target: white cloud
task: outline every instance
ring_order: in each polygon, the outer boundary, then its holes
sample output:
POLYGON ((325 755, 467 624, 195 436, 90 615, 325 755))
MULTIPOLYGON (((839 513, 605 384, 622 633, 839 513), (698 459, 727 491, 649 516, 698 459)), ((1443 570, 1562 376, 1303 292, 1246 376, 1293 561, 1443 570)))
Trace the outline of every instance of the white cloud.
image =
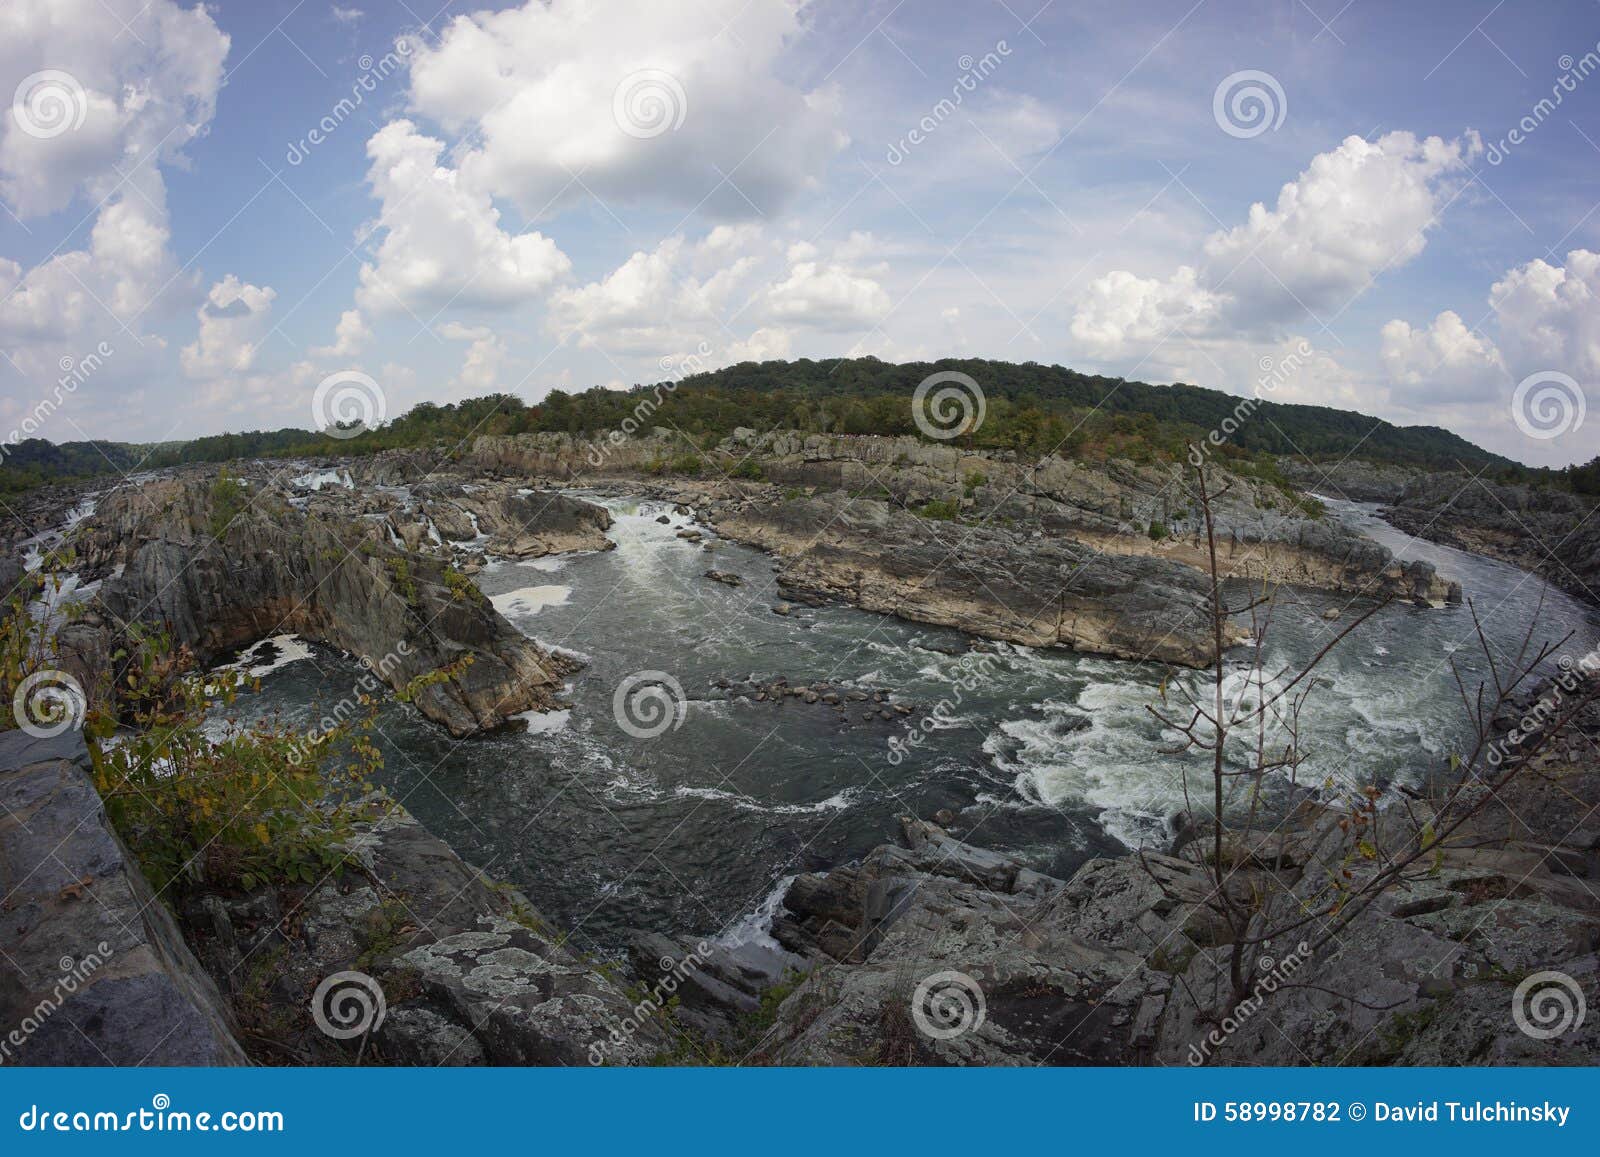
POLYGON ((372 161, 368 179, 381 206, 375 229, 383 234, 374 262, 362 264, 356 302, 361 310, 374 314, 439 310, 447 305, 490 307, 505 306, 538 298, 570 272, 571 263, 554 242, 535 231, 513 235, 500 228, 500 215, 488 193, 477 187, 468 175, 440 163, 444 142, 421 133, 411 121, 389 123, 368 141, 367 152, 372 161))
POLYGON ((789 323, 838 332, 849 332, 871 327, 887 315, 892 306, 889 295, 877 281, 856 271, 842 263, 811 260, 811 246, 798 246, 791 250, 791 265, 786 277, 768 288, 766 295, 767 312, 770 316, 789 323))
POLYGON ((169 0, 10 0, 0 7, 0 94, 8 107, 21 82, 33 76, 31 113, 19 118, 9 106, 0 120, 0 195, 23 219, 64 209, 79 191, 97 201, 107 197, 123 178, 119 172, 176 160, 185 144, 203 131, 213 114, 229 40, 202 5, 186 10, 169 0), (45 127, 45 135, 27 132, 28 124, 45 127), (56 132, 64 123, 78 126, 56 132))
POLYGON ((745 356, 777 357, 791 348, 794 328, 846 333, 869 328, 889 312, 891 298, 869 271, 850 262, 873 249, 871 234, 854 233, 830 255, 811 242, 764 243, 759 228, 746 225, 734 227, 719 226, 697 244, 675 235, 648 252, 639 251, 600 281, 558 292, 552 297, 551 324, 557 333, 585 348, 601 348, 620 355, 661 355, 665 351, 695 349, 702 343, 723 353, 718 360, 741 360, 745 356), (735 337, 731 327, 752 324, 758 328, 746 338, 735 337))
POLYGON ((1115 270, 1091 282, 1079 302, 1071 323, 1071 335, 1088 351, 1098 356, 1120 356, 1129 344, 1161 343, 1170 335, 1190 326, 1203 330, 1214 323, 1220 304, 1219 296, 1200 287, 1195 269, 1182 265, 1170 279, 1141 278, 1124 270, 1115 270))
POLYGON ((211 288, 205 303, 198 312, 199 332, 195 342, 183 348, 180 355, 180 367, 189 378, 200 380, 215 380, 246 373, 254 367, 260 341, 266 330, 266 321, 276 294, 274 290, 247 284, 230 274, 211 288))
POLYGON ((1318 155, 1297 178, 1281 187, 1274 209, 1258 201, 1250 207, 1245 224, 1211 234, 1202 245, 1207 261, 1201 269, 1185 265, 1166 278, 1147 278, 1117 269, 1093 281, 1077 303, 1071 331, 1090 353, 1118 353, 1126 344, 1158 342, 1169 334, 1251 333, 1275 340, 1288 324, 1325 311, 1340 312, 1386 271, 1408 263, 1424 250, 1427 235, 1449 194, 1451 181, 1478 146, 1475 135, 1451 142, 1392 131, 1373 143, 1352 135, 1333 150, 1318 155))
POLYGON ((1543 370, 1556 370, 1590 384, 1600 381, 1600 254, 1582 248, 1568 252, 1565 266, 1552 266, 1540 258, 1509 271, 1492 286, 1489 297, 1496 319, 1501 343, 1517 377, 1543 370))
POLYGON ((1458 314, 1448 310, 1441 312, 1427 329, 1414 329, 1403 320, 1392 320, 1381 329, 1380 359, 1390 382, 1405 388, 1401 396, 1408 405, 1426 404, 1427 400, 1454 401, 1488 398, 1508 384, 1505 364, 1493 341, 1469 329, 1458 314))
POLYGON ((1402 266, 1422 252, 1447 192, 1444 178, 1463 170, 1466 157, 1476 146, 1475 138, 1446 142, 1435 136, 1420 140, 1409 132, 1390 132, 1374 143, 1351 135, 1335 150, 1318 155, 1298 178, 1282 187, 1274 210, 1259 202, 1251 206, 1246 224, 1211 236, 1205 244, 1211 278, 1224 279, 1237 304, 1236 320, 1255 326, 1264 318, 1300 317, 1307 311, 1340 310, 1384 271, 1402 266))
POLYGON ((410 94, 413 110, 474 141, 460 159, 460 170, 478 188, 512 201, 531 218, 594 195, 610 201, 667 203, 727 218, 769 214, 797 191, 815 185, 830 158, 846 145, 834 93, 802 91, 779 78, 778 58, 803 31, 801 5, 793 0, 697 0, 692 4, 668 4, 653 0, 614 0, 602 6, 581 0, 530 0, 520 8, 458 16, 446 26, 436 46, 419 48, 412 61, 410 94))
POLYGON ((310 351, 314 357, 347 358, 360 354, 371 340, 372 334, 360 311, 352 309, 342 313, 335 329, 335 341, 331 346, 315 347, 310 351))
POLYGON ((508 355, 506 341, 486 330, 481 330, 469 346, 460 370, 449 385, 453 392, 475 396, 499 391, 499 372, 508 355))
POLYGON ((753 332, 748 339, 734 343, 729 347, 724 361, 729 365, 745 361, 783 360, 792 357, 792 334, 787 330, 777 327, 764 327, 753 332))

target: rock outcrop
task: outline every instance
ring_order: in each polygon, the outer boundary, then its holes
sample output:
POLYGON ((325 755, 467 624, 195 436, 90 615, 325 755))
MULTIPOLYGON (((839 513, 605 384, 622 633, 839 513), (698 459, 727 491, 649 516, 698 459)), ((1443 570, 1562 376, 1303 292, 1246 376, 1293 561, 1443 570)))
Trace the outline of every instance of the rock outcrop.
POLYGON ((0 1063, 83 1066, 230 1065, 247 1063, 225 1003, 184 940, 172 918, 109 823, 93 783, 88 751, 77 731, 42 740, 14 730, 0 736, 0 930, 0 1018, 7 1035, 0 1037, 0 1063))
POLYGON ((1600 603, 1600 500, 1547 487, 1497 483, 1463 474, 1445 473, 1418 477, 1381 513, 1389 522, 1411 535, 1496 558, 1532 572, 1573 596, 1600 603))
MULTIPOLYGON (((387 533, 391 512, 350 510, 328 498, 305 499, 268 487, 229 495, 212 480, 164 479, 113 491, 75 538, 87 578, 104 579, 95 611, 69 628, 62 645, 86 666, 113 653, 115 640, 135 621, 164 628, 206 663, 271 634, 294 632, 354 654, 397 690, 424 676, 447 670, 449 676, 418 688, 413 701, 420 710, 459 737, 495 727, 520 711, 552 709, 571 660, 548 654, 518 632, 444 559, 395 544, 387 533)), ((91 673, 86 686, 104 683, 102 671, 91 673)))
POLYGON ((1202 577, 1194 570, 1153 559, 1106 556, 1076 542, 1032 537, 1002 528, 960 526, 923 518, 880 501, 854 500, 836 492, 812 498, 749 506, 713 515, 718 534, 774 552, 780 560, 779 586, 793 602, 835 597, 866 609, 1027 645, 1058 646, 1124 658, 1202 666, 1212 659, 1202 577))
MULTIPOLYGON (((653 478, 679 458, 706 459, 705 476, 722 479, 709 489, 750 503, 769 502, 786 492, 839 493, 917 511, 933 503, 970 521, 1079 542, 1103 554, 1153 557, 1205 570, 1200 511, 1190 471, 1177 464, 1092 463, 1049 456, 1033 460, 1005 451, 967 451, 910 437, 832 435, 740 430, 707 455, 667 430, 601 448, 561 434, 490 436, 476 440, 469 462, 485 471, 569 482, 653 478)), ((1385 547, 1329 519, 1295 493, 1266 481, 1218 471, 1213 511, 1223 549, 1221 566, 1228 577, 1295 584, 1352 594, 1438 605, 1461 598, 1459 585, 1439 577, 1427 563, 1399 564, 1385 547)))
POLYGON ((355 865, 308 890, 257 891, 245 896, 197 895, 186 900, 184 916, 200 958, 236 1007, 256 1012, 255 1037, 295 1063, 346 1064, 359 1055, 365 1063, 412 1065, 624 1065, 648 1062, 666 1041, 655 1019, 633 1017, 633 1003, 615 979, 572 949, 519 891, 490 880, 465 862, 389 797, 379 795, 367 802, 372 817, 359 823, 349 846, 355 865), (332 976, 355 971, 371 1005, 380 991, 385 1012, 359 1035, 339 1040, 322 1029, 312 1011, 316 989, 332 976))

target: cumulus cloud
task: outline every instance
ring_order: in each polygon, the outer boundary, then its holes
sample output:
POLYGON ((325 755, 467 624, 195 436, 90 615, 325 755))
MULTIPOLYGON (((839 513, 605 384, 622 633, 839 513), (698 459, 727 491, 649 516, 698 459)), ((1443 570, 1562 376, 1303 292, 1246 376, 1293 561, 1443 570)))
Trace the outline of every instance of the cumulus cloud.
POLYGON ((699 0, 692 4, 664 4, 656 0, 530 0, 520 8, 458 16, 446 26, 437 45, 419 48, 412 61, 410 98, 413 111, 475 142, 461 157, 460 171, 475 187, 511 201, 530 218, 595 195, 611 201, 671 203, 725 218, 769 214, 798 191, 815 184, 830 158, 846 144, 835 94, 804 91, 778 78, 777 58, 803 31, 801 5, 790 0, 699 0))
POLYGON ((766 290, 766 304, 769 315, 784 322, 838 332, 849 332, 871 327, 888 314, 892 304, 888 294, 877 281, 841 263, 814 260, 810 246, 803 246, 791 251, 791 262, 787 275, 766 290))
POLYGON ((1195 269, 1183 265, 1168 279, 1142 278, 1124 270, 1115 270, 1092 281, 1081 299, 1071 322, 1071 335, 1087 350, 1099 356, 1119 356, 1128 346, 1156 343, 1192 324, 1202 329, 1214 323, 1221 301, 1219 296, 1200 287, 1195 269))
POLYGON ((254 367, 260 341, 266 331, 266 321, 276 294, 274 290, 246 284, 230 273, 220 282, 213 285, 204 304, 198 312, 199 330, 196 341, 182 349, 179 362, 184 373, 192 379, 210 380, 248 372, 254 367))
POLYGON ((1402 266, 1420 254, 1457 177, 1479 145, 1474 135, 1448 142, 1436 137, 1420 139, 1410 132, 1391 132, 1373 143, 1352 135, 1334 150, 1318 155, 1296 179, 1282 186, 1273 209, 1260 201, 1251 206, 1245 224, 1213 233, 1203 242, 1204 266, 1183 266, 1167 277, 1142 277, 1119 269, 1093 281, 1078 303, 1071 331, 1093 353, 1118 353, 1127 344, 1157 342, 1169 334, 1205 335, 1226 330, 1276 338, 1287 324, 1328 311, 1339 312, 1386 271, 1402 266))
POLYGON ((501 307, 536 299, 571 271, 571 262, 555 243, 538 232, 510 233, 500 227, 501 216, 490 195, 464 173, 440 162, 445 142, 423 134, 411 121, 403 120, 387 123, 366 145, 371 164, 368 179, 381 206, 374 232, 382 234, 375 260, 362 264, 356 305, 370 314, 431 311, 454 305, 464 307, 501 307))
POLYGON ((1425 329, 1415 330, 1403 319, 1390 320, 1381 331, 1381 357, 1388 380, 1396 386, 1395 401, 1521 459, 1556 462, 1593 456, 1594 439, 1586 424, 1548 439, 1531 439, 1519 430, 1510 410, 1517 383, 1534 374, 1553 373, 1574 379, 1580 391, 1600 379, 1600 255, 1582 248, 1568 252, 1563 266, 1536 259, 1510 269, 1490 286, 1489 309, 1480 329, 1469 330, 1458 314, 1445 310, 1425 329))
POLYGON ((508 348, 504 340, 486 329, 477 329, 469 346, 460 369, 449 387, 457 393, 475 396, 495 392, 499 389, 499 373, 508 356, 508 348))
POLYGON ((22 114, 0 117, 0 196, 23 219, 64 209, 80 191, 98 202, 118 187, 123 173, 142 163, 150 167, 179 159, 183 146, 205 129, 213 114, 229 40, 202 5, 187 10, 169 0, 10 0, 0 8, 0 91, 9 105, 20 85, 25 95, 22 114))
POLYGON ((83 436, 79 418, 104 429, 146 426, 145 382, 172 373, 164 339, 149 331, 148 319, 165 313, 172 298, 192 299, 198 278, 180 271, 169 250, 170 230, 163 167, 183 163, 183 146, 206 130, 213 113, 229 41, 202 6, 186 9, 169 0, 15 0, 0 7, 0 199, 17 218, 32 219, 82 205, 95 219, 81 248, 56 251, 31 267, 0 257, 0 349, 30 387, 56 378, 61 365, 105 344, 117 351, 74 398, 78 419, 66 410, 57 437, 83 436))
POLYGON ((335 339, 332 345, 312 348, 311 354, 316 357, 349 358, 361 353, 372 338, 372 333, 359 310, 346 310, 341 315, 335 329, 335 339))
POLYGON ((1390 382, 1405 388, 1404 399, 1412 405, 1432 397, 1441 400, 1479 399, 1492 396, 1507 383, 1507 369, 1499 350, 1491 340, 1471 330, 1455 311, 1442 311, 1427 328, 1415 329, 1399 318, 1388 323, 1381 330, 1380 359, 1390 382))
POLYGON ((870 248, 870 234, 853 234, 829 255, 811 243, 765 243, 757 227, 719 227, 697 244, 675 235, 648 252, 640 251, 599 281, 555 293, 550 318, 557 333, 580 344, 622 354, 659 354, 707 345, 728 355, 717 360, 740 360, 761 351, 773 358, 792 348, 792 331, 799 328, 833 332, 858 331, 872 326, 890 310, 890 298, 869 270, 852 263, 870 248), (753 324, 758 328, 747 337, 737 337, 731 326, 753 324))
POLYGON ((1539 258, 1509 271, 1490 288, 1489 302, 1494 311, 1501 342, 1518 375, 1552 369, 1591 383, 1600 381, 1600 254, 1582 248, 1568 252, 1565 266, 1553 266, 1539 258))

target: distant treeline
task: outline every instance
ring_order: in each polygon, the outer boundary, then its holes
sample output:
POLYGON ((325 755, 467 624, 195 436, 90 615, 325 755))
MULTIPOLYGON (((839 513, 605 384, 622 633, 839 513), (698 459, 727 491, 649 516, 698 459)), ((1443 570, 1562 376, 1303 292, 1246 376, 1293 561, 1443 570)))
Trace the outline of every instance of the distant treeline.
POLYGON ((1160 386, 1075 372, 1061 367, 971 359, 897 365, 866 357, 836 361, 751 362, 625 391, 595 388, 575 395, 556 391, 532 406, 511 395, 494 395, 446 405, 423 402, 380 428, 347 440, 294 428, 226 434, 155 446, 102 442, 52 444, 36 438, 8 447, 0 473, 0 491, 13 492, 46 483, 195 462, 219 462, 242 458, 366 454, 393 448, 426 447, 449 455, 465 452, 477 435, 553 431, 593 438, 625 425, 674 427, 707 448, 739 427, 859 434, 919 435, 910 399, 920 382, 937 371, 967 374, 982 388, 986 412, 981 425, 953 440, 953 445, 1092 459, 1183 460, 1189 444, 1214 430, 1234 427, 1217 455, 1244 469, 1272 474, 1275 457, 1302 454, 1315 460, 1358 459, 1433 470, 1483 469, 1489 478, 1560 486, 1600 494, 1600 460, 1559 471, 1533 469, 1491 453, 1438 426, 1399 427, 1380 419, 1334 408, 1256 400, 1183 384, 1160 386))

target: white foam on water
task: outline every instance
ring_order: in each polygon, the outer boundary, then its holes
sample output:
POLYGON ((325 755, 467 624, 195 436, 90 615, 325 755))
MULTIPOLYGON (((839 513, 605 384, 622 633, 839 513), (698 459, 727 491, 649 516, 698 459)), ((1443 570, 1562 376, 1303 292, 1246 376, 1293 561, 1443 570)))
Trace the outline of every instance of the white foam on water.
POLYGON ((506 615, 534 615, 546 607, 566 605, 572 591, 571 586, 543 585, 523 588, 491 597, 490 601, 497 610, 506 615))
POLYGON ((861 790, 855 787, 848 787, 828 798, 813 804, 765 804, 746 795, 716 788, 680 786, 675 788, 673 794, 680 798, 691 798, 726 803, 742 810, 785 815, 818 814, 823 812, 844 810, 852 804, 861 790))
POLYGON ((234 662, 225 665, 225 669, 235 669, 243 671, 252 678, 264 677, 294 662, 310 658, 312 654, 310 647, 298 636, 293 634, 279 634, 258 641, 242 652, 234 662), (270 647, 277 651, 277 657, 267 662, 259 662, 261 652, 270 647))
POLYGON ((567 728, 571 719, 571 709, 563 709, 544 712, 532 710, 514 715, 513 718, 525 720, 527 724, 527 734, 534 735, 554 734, 567 728))
POLYGON ((729 949, 752 945, 766 949, 782 951, 782 947, 771 935, 772 921, 781 909, 782 901, 797 875, 783 875, 754 909, 737 919, 713 942, 729 949))
POLYGON ((516 565, 536 570, 541 572, 552 573, 562 569, 570 562, 570 557, 558 556, 547 556, 535 559, 519 561, 516 565))
POLYGON ((290 484, 297 488, 320 492, 325 486, 335 485, 354 490, 355 484, 348 471, 330 469, 310 472, 291 479, 290 484))

